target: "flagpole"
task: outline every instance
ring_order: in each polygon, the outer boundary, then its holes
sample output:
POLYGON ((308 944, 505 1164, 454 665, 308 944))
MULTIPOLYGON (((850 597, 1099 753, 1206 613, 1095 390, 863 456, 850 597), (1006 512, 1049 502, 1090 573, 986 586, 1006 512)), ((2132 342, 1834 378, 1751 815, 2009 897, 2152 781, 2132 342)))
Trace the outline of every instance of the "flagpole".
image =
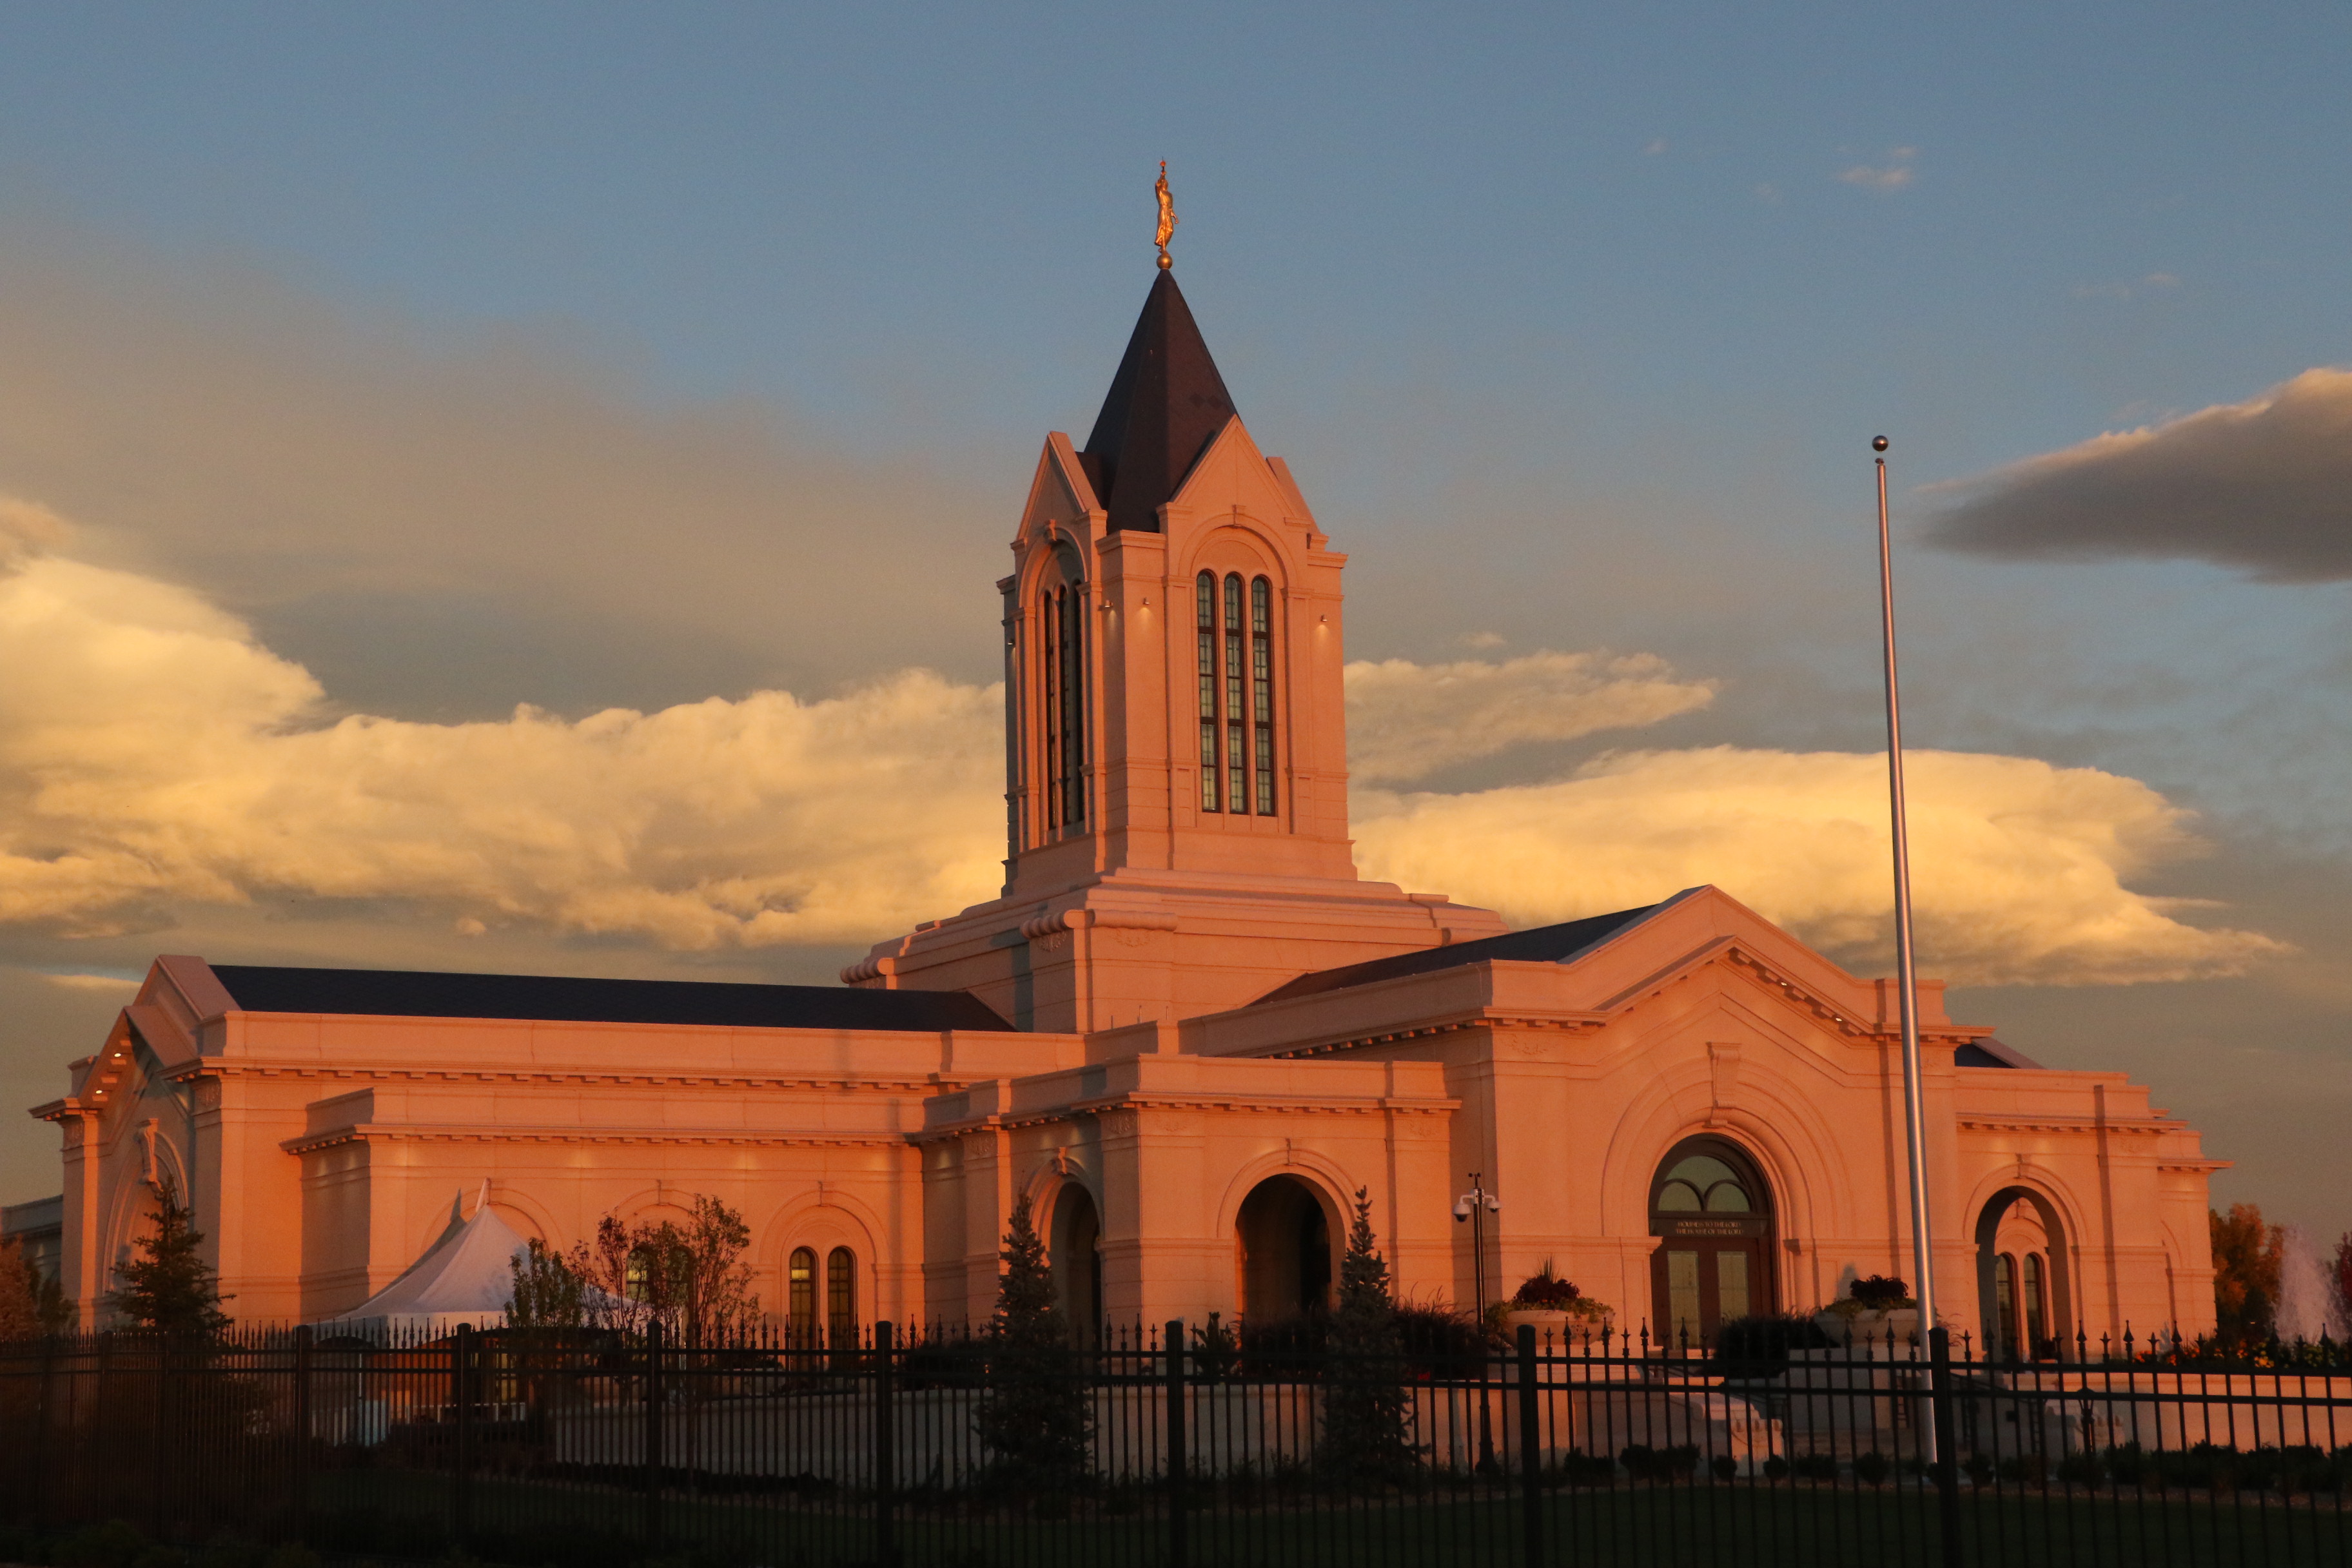
POLYGON ((1874 438, 1876 471, 1895 920, 1895 947, 1916 1295, 1923 1336, 1937 1327, 1921 1072, 1907 836, 1885 461, 1886 437, 1874 438))

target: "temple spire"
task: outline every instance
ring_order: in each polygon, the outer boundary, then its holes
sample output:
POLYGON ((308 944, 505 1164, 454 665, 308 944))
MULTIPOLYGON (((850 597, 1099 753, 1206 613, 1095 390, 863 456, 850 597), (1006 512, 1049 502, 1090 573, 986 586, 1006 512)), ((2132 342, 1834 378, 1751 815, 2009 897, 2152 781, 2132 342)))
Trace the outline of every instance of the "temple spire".
POLYGON ((1113 530, 1160 531, 1158 509, 1174 495, 1197 458, 1236 413, 1230 396, 1172 272, 1161 269, 1155 279, 1082 455, 1113 530))

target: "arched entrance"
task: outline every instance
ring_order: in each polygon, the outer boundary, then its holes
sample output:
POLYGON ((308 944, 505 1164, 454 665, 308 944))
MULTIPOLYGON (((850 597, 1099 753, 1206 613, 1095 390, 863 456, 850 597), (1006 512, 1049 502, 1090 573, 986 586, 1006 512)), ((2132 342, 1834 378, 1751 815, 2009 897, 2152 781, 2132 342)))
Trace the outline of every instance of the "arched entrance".
POLYGON ((1759 1171, 1738 1146, 1718 1137, 1688 1138, 1669 1152, 1654 1176, 1650 1195, 1651 1232, 1662 1240, 1653 1258, 1654 1331, 1664 1343, 1675 1347, 1710 1345, 1723 1321, 1773 1310, 1771 1196, 1759 1171))
POLYGON ((1087 1189, 1074 1181, 1065 1184, 1055 1202, 1049 1233, 1049 1259, 1060 1305, 1079 1347, 1093 1348, 1104 1325, 1098 1211, 1087 1189))
POLYGON ((2047 1197, 2027 1187, 2009 1187, 1995 1194, 1981 1211, 1976 1226, 1979 1310, 1985 1357, 1999 1362, 2063 1359, 2072 1321, 2065 1235, 2059 1215, 2047 1197))
POLYGON ((1317 1192, 1296 1177, 1277 1175, 1257 1184, 1241 1205, 1235 1226, 1236 1277, 1241 1314, 1247 1319, 1267 1322, 1327 1308, 1333 1268, 1330 1219, 1317 1192))

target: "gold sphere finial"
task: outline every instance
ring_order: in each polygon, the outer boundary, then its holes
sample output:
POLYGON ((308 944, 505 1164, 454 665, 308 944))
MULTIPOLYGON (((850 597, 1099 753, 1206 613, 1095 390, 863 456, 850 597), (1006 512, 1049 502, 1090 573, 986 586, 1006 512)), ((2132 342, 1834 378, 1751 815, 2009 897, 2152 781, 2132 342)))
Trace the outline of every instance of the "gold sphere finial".
POLYGON ((1160 173, 1155 187, 1159 213, 1156 237, 1159 252, 1159 265, 1163 270, 1172 266, 1167 247, 1178 222, 1174 212, 1167 174, 1167 166, 1164 159, 1160 164, 1160 173))

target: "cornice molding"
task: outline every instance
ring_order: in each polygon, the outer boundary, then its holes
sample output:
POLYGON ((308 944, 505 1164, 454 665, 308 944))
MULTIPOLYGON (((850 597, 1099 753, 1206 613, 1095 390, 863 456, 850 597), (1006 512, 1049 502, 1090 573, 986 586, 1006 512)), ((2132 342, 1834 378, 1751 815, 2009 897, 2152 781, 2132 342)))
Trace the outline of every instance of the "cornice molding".
POLYGON ((812 1076, 517 1068, 402 1067, 249 1062, 210 1059, 173 1075, 176 1079, 201 1077, 310 1079, 411 1083, 422 1082, 628 1086, 719 1089, 764 1089, 916 1095, 919 1097, 959 1091, 975 1080, 935 1075, 919 1078, 819 1078, 812 1076))
POLYGON ((911 1143, 940 1142, 984 1130, 1014 1130, 1053 1124, 1116 1111, 1354 1116, 1447 1116, 1459 1110, 1463 1102, 1455 1099, 1334 1100, 1232 1095, 1151 1095, 1107 1097, 1026 1113, 999 1113, 929 1127, 906 1136, 911 1143))
POLYGON ((890 1147, 905 1145, 908 1136, 897 1133, 840 1133, 782 1130, 517 1126, 502 1125, 361 1123, 282 1141, 278 1147, 289 1153, 299 1154, 345 1144, 366 1142, 451 1142, 687 1144, 747 1146, 890 1147))

